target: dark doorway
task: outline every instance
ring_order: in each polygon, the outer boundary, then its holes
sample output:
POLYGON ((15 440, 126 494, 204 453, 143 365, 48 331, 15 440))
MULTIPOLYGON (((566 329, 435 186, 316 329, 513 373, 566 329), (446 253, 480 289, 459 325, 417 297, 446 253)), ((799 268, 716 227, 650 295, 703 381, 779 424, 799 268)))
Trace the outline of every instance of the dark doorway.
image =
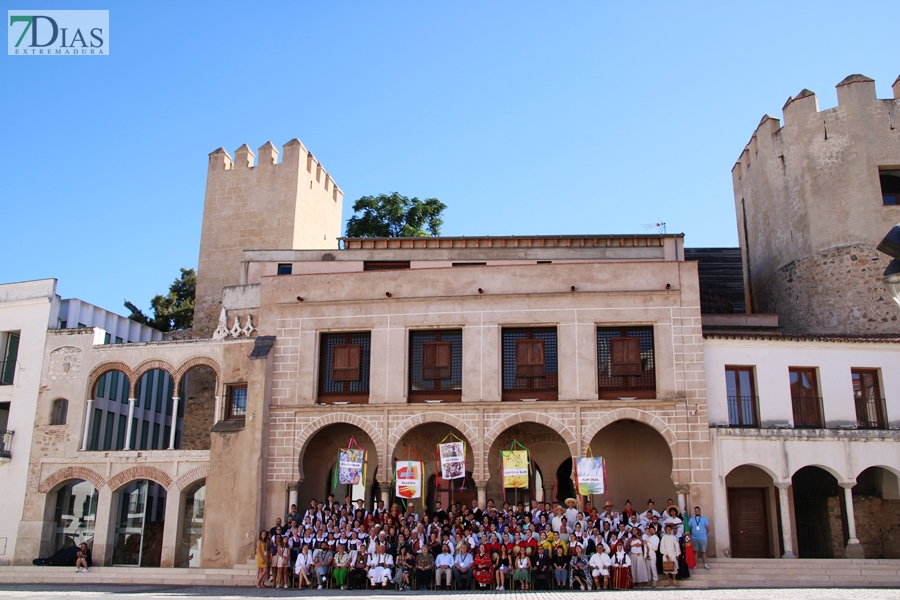
POLYGON ((562 462, 556 473, 557 484, 556 489, 556 502, 562 505, 567 498, 575 498, 576 496, 574 483, 571 478, 573 467, 573 460, 569 458, 562 462))
POLYGON ((768 527, 769 521, 766 506, 766 488, 728 488, 729 526, 732 553, 734 558, 771 558, 768 527))
POLYGON ((840 501, 843 496, 835 478, 829 473, 818 467, 809 466, 801 469, 792 477, 792 483, 794 506, 794 514, 797 532, 797 550, 800 558, 835 558, 835 544, 842 548, 845 541, 842 531, 843 512, 840 501), (829 509, 829 500, 835 510, 833 514, 829 509))

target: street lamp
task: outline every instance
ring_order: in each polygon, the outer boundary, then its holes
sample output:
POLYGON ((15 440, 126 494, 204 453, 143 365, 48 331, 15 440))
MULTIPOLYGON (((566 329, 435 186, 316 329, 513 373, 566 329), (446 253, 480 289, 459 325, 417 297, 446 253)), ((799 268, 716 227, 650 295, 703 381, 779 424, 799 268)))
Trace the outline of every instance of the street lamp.
POLYGON ((877 247, 878 250, 893 258, 884 273, 883 282, 889 293, 896 303, 900 306, 900 223, 891 229, 877 247))

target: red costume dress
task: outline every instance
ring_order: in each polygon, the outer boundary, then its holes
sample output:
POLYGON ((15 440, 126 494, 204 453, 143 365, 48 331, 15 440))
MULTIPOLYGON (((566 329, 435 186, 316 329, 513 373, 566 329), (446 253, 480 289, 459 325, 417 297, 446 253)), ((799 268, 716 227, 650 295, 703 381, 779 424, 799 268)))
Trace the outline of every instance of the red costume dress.
POLYGON ((622 590, 630 590, 634 589, 633 577, 631 567, 631 562, 628 553, 622 552, 616 552, 611 557, 611 584, 613 589, 622 590))
POLYGON ((477 554, 473 562, 473 574, 476 581, 483 586, 489 586, 493 580, 493 568, 491 556, 488 554, 477 554))

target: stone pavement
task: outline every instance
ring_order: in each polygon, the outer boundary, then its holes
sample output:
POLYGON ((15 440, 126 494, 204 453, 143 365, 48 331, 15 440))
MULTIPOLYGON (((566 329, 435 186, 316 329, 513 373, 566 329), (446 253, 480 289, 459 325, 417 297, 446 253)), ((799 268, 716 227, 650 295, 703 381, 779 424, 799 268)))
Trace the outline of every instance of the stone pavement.
POLYGON ((83 600, 165 600, 226 599, 247 597, 262 598, 294 597, 345 598, 368 597, 378 600, 399 600, 413 596, 444 600, 466 596, 501 596, 508 600, 582 600, 593 598, 620 600, 637 596, 643 600, 874 600, 896 600, 900 595, 899 589, 846 588, 818 589, 739 589, 717 590, 677 589, 641 589, 631 592, 452 592, 448 593, 428 592, 372 592, 321 590, 280 590, 239 587, 218 587, 150 585, 96 585, 86 584, 81 586, 43 585, 0 585, 0 597, 21 600, 48 600, 68 596, 83 600))

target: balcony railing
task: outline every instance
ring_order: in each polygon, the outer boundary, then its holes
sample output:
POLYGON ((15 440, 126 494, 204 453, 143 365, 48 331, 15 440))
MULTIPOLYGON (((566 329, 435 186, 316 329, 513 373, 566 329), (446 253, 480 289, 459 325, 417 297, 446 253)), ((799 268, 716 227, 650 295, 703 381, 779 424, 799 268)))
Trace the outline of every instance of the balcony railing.
POLYGON ((795 428, 824 428, 825 424, 822 397, 802 396, 792 396, 793 422, 795 428))
POLYGON ((14 432, 12 431, 0 431, 0 459, 11 459, 11 449, 12 439, 14 432))
POLYGON ((857 427, 860 429, 887 429, 888 425, 885 402, 885 398, 856 398, 855 401, 857 420, 857 427))
POLYGON ((0 385, 12 385, 14 381, 15 369, 16 360, 9 360, 7 361, 0 361, 0 385))
POLYGON ((754 396, 727 396, 728 405, 729 425, 732 427, 739 427, 754 428, 759 427, 758 412, 758 397, 754 396))

